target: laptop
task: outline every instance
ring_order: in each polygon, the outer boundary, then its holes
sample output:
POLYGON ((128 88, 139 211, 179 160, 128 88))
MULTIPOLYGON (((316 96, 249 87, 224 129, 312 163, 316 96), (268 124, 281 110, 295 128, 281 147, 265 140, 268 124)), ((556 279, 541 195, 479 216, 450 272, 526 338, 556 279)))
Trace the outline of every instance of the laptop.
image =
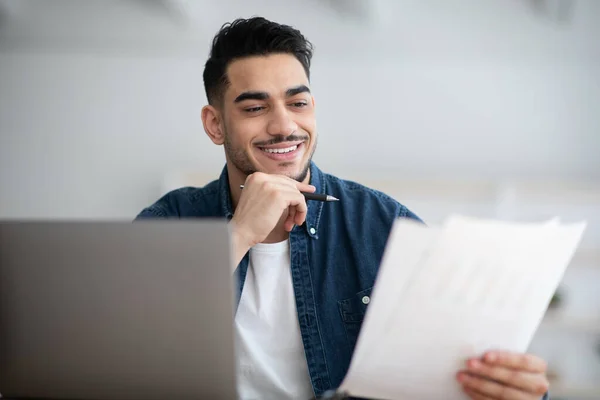
POLYGON ((0 222, 0 392, 3 398, 123 400, 138 399, 233 399, 237 397, 235 371, 233 327, 234 303, 229 234, 226 222, 213 220, 114 222, 0 222))

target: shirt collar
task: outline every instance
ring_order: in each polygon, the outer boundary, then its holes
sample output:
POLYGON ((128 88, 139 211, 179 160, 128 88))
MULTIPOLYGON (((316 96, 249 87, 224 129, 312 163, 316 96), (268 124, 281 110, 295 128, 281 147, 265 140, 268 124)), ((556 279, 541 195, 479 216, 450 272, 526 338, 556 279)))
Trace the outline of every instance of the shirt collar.
MULTIPOLYGON (((227 166, 225 165, 220 176, 218 186, 221 211, 222 215, 229 219, 233 218, 233 209, 229 184, 227 166)), ((309 236, 316 239, 318 238, 320 218, 323 210, 324 202, 318 201, 307 201, 308 211, 306 220, 303 226, 309 236)), ((325 193, 326 189, 325 177, 315 163, 311 162, 310 167, 310 184, 316 187, 316 193, 325 193)))
MULTIPOLYGON (((319 228, 319 224, 324 205, 324 202, 320 201, 307 201, 308 211, 304 227, 311 238, 318 239, 319 228)), ((315 163, 311 162, 310 167, 310 184, 316 187, 315 193, 326 193, 327 187, 326 188, 325 176, 317 166, 315 163)))

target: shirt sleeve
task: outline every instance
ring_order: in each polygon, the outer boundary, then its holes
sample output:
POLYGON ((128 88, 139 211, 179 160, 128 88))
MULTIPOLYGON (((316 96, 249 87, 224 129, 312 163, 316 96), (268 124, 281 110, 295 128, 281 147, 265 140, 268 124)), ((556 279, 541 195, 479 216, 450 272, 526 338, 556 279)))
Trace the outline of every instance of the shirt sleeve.
POLYGON ((147 219, 159 219, 178 218, 180 217, 179 206, 180 198, 181 196, 178 191, 173 191, 164 195, 150 206, 146 207, 136 216, 134 221, 137 221, 147 219))
POLYGON ((165 219, 168 217, 166 211, 159 205, 156 204, 145 208, 135 217, 134 221, 149 219, 165 219))

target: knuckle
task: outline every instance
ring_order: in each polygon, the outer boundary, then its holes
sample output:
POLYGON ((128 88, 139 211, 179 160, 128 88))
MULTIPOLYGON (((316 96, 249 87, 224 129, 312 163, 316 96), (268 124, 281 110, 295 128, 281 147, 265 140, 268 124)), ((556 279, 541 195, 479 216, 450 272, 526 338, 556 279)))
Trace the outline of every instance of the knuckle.
POLYGON ((259 174, 261 174, 257 172, 252 174, 251 174, 247 176, 246 181, 246 183, 253 183, 260 179, 259 174))
POLYGON ((518 371, 511 371, 510 373, 509 371, 508 381, 511 382, 517 382, 521 380, 521 373, 518 371))
POLYGON ((279 202, 283 200, 283 196, 280 191, 275 190, 271 189, 269 191, 269 196, 272 202, 279 202))
POLYGON ((300 194, 299 197, 299 205, 305 210, 309 209, 308 208, 306 201, 306 200, 302 194, 300 194))
POLYGON ((491 377, 497 377, 498 373, 496 368, 491 367, 483 363, 480 363, 478 370, 480 374, 491 377))
POLYGON ((279 194, 280 192, 281 191, 277 190, 277 185, 274 183, 270 181, 263 181, 262 184, 262 191, 268 193, 272 195, 279 194))
POLYGON ((535 387, 534 392, 537 394, 542 395, 548 391, 549 387, 549 383, 547 379, 545 378, 543 378, 535 387))

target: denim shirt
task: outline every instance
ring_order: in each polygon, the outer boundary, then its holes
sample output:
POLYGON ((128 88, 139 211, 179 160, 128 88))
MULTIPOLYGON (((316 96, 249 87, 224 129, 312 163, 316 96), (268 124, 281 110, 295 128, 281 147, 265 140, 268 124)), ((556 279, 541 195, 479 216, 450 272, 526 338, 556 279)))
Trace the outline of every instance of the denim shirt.
MULTIPOLYGON (((340 202, 327 202, 307 201, 308 209, 305 224, 294 228, 289 235, 291 255, 291 272, 301 336, 303 343, 311 382, 316 396, 320 396, 326 391, 339 387, 348 369, 368 303, 389 234, 395 220, 400 217, 421 221, 418 217, 389 196, 351 181, 343 180, 322 172, 313 162, 310 169, 310 184, 316 187, 316 192, 329 194, 339 198, 340 202)), ((155 218, 188 218, 215 217, 232 219, 233 213, 227 170, 225 167, 220 178, 201 188, 188 187, 175 190, 165 195, 154 204, 142 210, 136 219, 155 218)), ((241 296, 250 258, 247 252, 234 273, 237 280, 237 304, 241 296)))

